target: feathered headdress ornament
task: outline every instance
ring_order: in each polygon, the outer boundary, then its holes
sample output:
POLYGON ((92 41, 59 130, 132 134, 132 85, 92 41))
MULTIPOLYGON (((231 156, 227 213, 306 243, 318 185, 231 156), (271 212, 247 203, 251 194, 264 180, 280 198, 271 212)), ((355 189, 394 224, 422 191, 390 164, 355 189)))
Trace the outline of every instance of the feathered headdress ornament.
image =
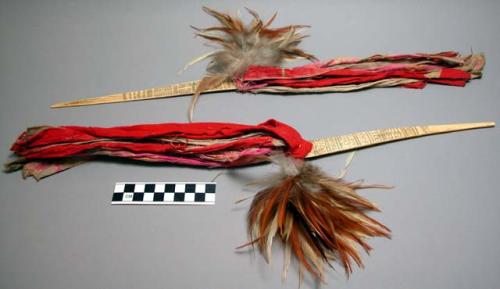
POLYGON ((194 107, 200 94, 206 92, 229 91, 235 90, 243 92, 262 93, 311 93, 344 92, 370 88, 402 86, 408 88, 422 88, 428 83, 458 86, 464 86, 469 80, 481 77, 485 61, 483 54, 474 54, 463 56, 456 52, 400 54, 383 55, 377 54, 366 58, 348 57, 335 58, 325 61, 317 61, 315 57, 299 48, 299 44, 305 36, 299 32, 306 25, 292 25, 276 28, 270 28, 276 14, 264 22, 254 10, 246 9, 254 19, 247 25, 240 18, 204 7, 203 10, 217 20, 220 25, 201 29, 193 27, 196 35, 200 36, 216 46, 215 50, 199 57, 188 63, 186 67, 209 58, 205 76, 200 81, 193 81, 162 87, 134 91, 55 104, 53 108, 142 100, 187 95, 193 95, 188 114, 191 121, 194 107), (291 68, 282 67, 283 60, 302 59, 309 59, 313 63, 291 68))
POLYGON ((494 126, 493 122, 463 124, 419 126, 369 131, 340 136, 328 137, 310 141, 306 140, 293 128, 275 120, 269 120, 258 125, 249 125, 222 123, 151 124, 108 128, 71 126, 55 127, 42 126, 28 129, 18 137, 11 150, 19 157, 5 165, 8 171, 22 170, 24 176, 40 179, 99 157, 123 158, 146 162, 165 163, 213 168, 224 167, 228 168, 272 161, 280 165, 282 171, 263 183, 264 187, 253 198, 248 215, 248 234, 251 241, 243 246, 254 245, 269 261, 273 240, 277 239, 285 245, 285 263, 283 272, 285 277, 292 255, 297 257, 301 273, 303 268, 322 281, 324 264, 340 263, 348 275, 353 271, 353 264, 363 267, 359 247, 368 252, 371 248, 366 241, 372 237, 390 237, 390 230, 368 214, 379 210, 375 205, 356 193, 360 189, 385 187, 377 185, 367 185, 360 182, 349 182, 340 177, 331 177, 305 160, 328 155, 394 141, 441 133, 494 126))

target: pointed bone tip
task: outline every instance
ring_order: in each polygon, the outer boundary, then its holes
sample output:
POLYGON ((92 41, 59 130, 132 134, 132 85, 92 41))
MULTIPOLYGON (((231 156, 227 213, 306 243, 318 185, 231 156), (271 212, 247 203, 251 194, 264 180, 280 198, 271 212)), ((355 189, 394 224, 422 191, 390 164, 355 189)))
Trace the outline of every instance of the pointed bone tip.
POLYGON ((464 124, 464 127, 473 128, 482 128, 495 127, 496 123, 492 121, 485 121, 487 122, 482 122, 472 123, 464 124))
POLYGON ((113 103, 109 101, 107 102, 101 102, 95 103, 87 101, 84 99, 85 100, 80 100, 67 102, 63 102, 57 103, 50 105, 50 108, 55 109, 72 107, 83 106, 88 106, 98 104, 102 104, 113 103))
POLYGON ((65 103, 57 103, 50 105, 50 108, 54 109, 58 108, 62 108, 65 107, 65 103))
POLYGON ((488 128, 493 127, 497 124, 496 123, 492 121, 488 121, 484 122, 462 123, 450 124, 438 125, 434 125, 428 126, 432 129, 440 130, 445 131, 451 131, 449 132, 455 131, 472 129, 483 128, 488 128))
POLYGON ((50 108, 54 109, 61 108, 74 107, 76 106, 89 105, 89 103, 83 102, 80 100, 78 101, 60 102, 50 105, 50 108))

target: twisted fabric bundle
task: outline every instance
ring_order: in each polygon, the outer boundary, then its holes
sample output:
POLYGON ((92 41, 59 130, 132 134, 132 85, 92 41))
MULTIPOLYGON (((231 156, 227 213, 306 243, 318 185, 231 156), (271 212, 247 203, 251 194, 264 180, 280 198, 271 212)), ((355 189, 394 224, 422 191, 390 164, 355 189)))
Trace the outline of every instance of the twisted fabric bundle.
POLYGON ((263 157, 278 153, 284 153, 297 158, 304 158, 311 149, 312 144, 302 138, 298 132, 288 125, 272 119, 258 125, 246 125, 226 123, 180 123, 152 124, 106 128, 73 126, 53 127, 42 126, 28 129, 18 137, 11 149, 19 158, 5 165, 8 171, 22 169, 25 177, 31 176, 40 179, 91 159, 99 157, 125 158, 139 161, 210 167, 234 167, 263 161, 263 157))
POLYGON ((481 77, 485 62, 483 54, 474 54, 466 56, 462 56, 456 52, 450 51, 431 54, 424 53, 392 55, 376 55, 365 58, 339 58, 323 62, 316 62, 306 65, 288 69, 276 67, 250 66, 242 77, 235 80, 239 90, 254 92, 291 93, 332 92, 344 92, 358 90, 373 87, 387 87, 400 86, 408 88, 424 88, 427 83, 431 83, 455 86, 464 86, 469 80, 481 77))

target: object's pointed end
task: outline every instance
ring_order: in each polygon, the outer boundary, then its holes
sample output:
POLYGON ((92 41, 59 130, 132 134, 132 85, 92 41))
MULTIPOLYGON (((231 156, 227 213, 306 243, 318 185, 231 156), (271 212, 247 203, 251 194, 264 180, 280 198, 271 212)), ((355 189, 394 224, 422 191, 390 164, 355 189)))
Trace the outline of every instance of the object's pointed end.
POLYGON ((494 127, 497 123, 490 121, 486 122, 467 123, 457 124, 436 125, 432 125, 428 126, 428 129, 432 132, 448 132, 473 129, 484 128, 494 127))
POLYGON ((75 107, 80 106, 84 106, 100 104, 118 102, 121 100, 109 98, 105 100, 105 101, 99 98, 88 98, 86 99, 82 99, 73 101, 56 103, 51 105, 50 108, 54 109, 59 108, 75 107))
POLYGON ((484 125, 481 127, 495 127, 496 125, 496 123, 492 121, 488 121, 490 122, 484 122, 480 124, 484 125))
POLYGON ((63 108, 69 106, 71 106, 71 104, 67 102, 59 102, 61 103, 57 103, 50 105, 50 108, 54 109, 59 108, 63 108))
MULTIPOLYGON (((53 108, 62 108, 106 104, 155 99, 181 96, 192 95, 195 93, 200 81, 196 80, 160 87, 120 93, 95 97, 87 98, 66 102, 55 103, 49 107, 53 108)), ((210 92, 232 91, 237 89, 232 81, 225 82, 211 83, 211 86, 207 87, 203 90, 203 93, 210 92)))
POLYGON ((486 122, 476 123, 477 126, 471 127, 474 128, 482 128, 495 127, 496 125, 496 123, 492 121, 488 121, 490 122, 486 122))

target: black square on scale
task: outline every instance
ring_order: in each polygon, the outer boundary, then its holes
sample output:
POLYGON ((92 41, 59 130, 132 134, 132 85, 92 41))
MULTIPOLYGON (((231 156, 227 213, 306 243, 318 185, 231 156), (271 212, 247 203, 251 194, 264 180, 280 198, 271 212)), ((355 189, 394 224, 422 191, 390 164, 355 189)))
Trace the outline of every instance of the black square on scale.
POLYGON ((194 193, 196 188, 196 185, 194 184, 186 184, 185 187, 185 192, 188 193, 194 193))
POLYGON ((203 193, 195 193, 195 202, 204 202, 205 200, 205 194, 203 193))
POLYGON ((175 184, 165 184, 165 187, 164 192, 175 192, 175 184))
POLYGON ((175 193, 174 196, 174 202, 183 202, 184 200, 185 194, 183 193, 175 193))
POLYGON ((144 193, 134 193, 133 200, 134 201, 143 201, 144 193))
POLYGON ((114 193, 112 197, 112 201, 118 202, 116 201, 122 201, 123 199, 123 195, 125 194, 121 193, 114 193))
POLYGON ((145 187, 145 192, 154 192, 155 188, 155 184, 146 184, 145 187))
POLYGON ((158 202, 162 202, 164 199, 164 193, 155 193, 153 197, 153 201, 158 202))
POLYGON ((214 184, 206 184, 205 191, 205 193, 215 193, 216 185, 214 184))
POLYGON ((134 192, 135 186, 135 184, 125 184, 124 188, 124 192, 134 192))

